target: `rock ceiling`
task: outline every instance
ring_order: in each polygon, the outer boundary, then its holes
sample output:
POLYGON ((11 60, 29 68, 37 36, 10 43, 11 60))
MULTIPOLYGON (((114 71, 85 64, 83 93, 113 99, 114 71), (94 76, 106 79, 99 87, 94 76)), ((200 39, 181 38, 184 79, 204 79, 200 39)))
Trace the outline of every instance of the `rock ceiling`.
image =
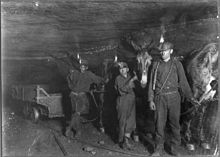
POLYGON ((1 26, 2 36, 2 45, 3 57, 7 58, 26 57, 46 57, 51 55, 59 57, 65 56, 67 53, 94 54, 110 51, 117 53, 115 49, 118 48, 123 37, 127 33, 143 30, 158 29, 162 23, 166 26, 173 26, 172 29, 177 28, 186 33, 172 33, 170 39, 177 40, 176 36, 180 36, 179 45, 190 38, 184 39, 185 36, 191 37, 190 40, 205 41, 204 43, 216 39, 217 31, 216 33, 217 24, 216 20, 217 12, 217 1, 213 0, 137 0, 2 0, 1 3, 2 22, 1 26))

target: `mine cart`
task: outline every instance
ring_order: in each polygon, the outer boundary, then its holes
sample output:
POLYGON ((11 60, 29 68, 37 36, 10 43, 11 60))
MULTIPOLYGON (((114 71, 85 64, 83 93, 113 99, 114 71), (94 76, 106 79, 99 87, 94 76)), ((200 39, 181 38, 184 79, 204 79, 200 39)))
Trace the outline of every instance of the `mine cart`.
POLYGON ((36 122, 38 121, 40 117, 45 116, 50 118, 57 117, 62 117, 64 116, 63 111, 62 101, 62 97, 61 93, 48 93, 50 90, 48 85, 35 85, 31 84, 33 85, 13 85, 11 89, 12 94, 12 98, 16 100, 21 100, 23 109, 22 111, 25 117, 30 118, 34 121, 32 122, 36 122))

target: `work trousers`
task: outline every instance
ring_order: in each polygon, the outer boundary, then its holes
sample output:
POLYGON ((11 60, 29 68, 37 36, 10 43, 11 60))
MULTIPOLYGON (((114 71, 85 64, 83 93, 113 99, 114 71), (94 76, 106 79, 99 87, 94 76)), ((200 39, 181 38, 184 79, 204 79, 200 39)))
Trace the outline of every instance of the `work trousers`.
POLYGON ((76 112, 82 114, 88 114, 89 112, 89 106, 90 108, 89 99, 89 93, 82 92, 80 93, 71 92, 70 95, 71 103, 72 107, 72 111, 73 113, 76 112))
POLYGON ((66 128, 70 130, 72 129, 76 130, 74 131, 80 130, 80 115, 83 114, 88 114, 89 112, 89 100, 88 93, 83 93, 85 92, 79 93, 71 92, 70 95, 71 103, 72 107, 72 111, 71 120, 69 126, 66 128))
POLYGON ((170 140, 171 144, 178 145, 179 145, 181 141, 180 130, 180 126, 179 122, 180 116, 180 106, 181 98, 179 92, 172 92, 172 93, 157 95, 154 100, 156 107, 156 135, 155 137, 156 143, 162 145, 164 142, 164 137, 166 124, 168 124, 170 126, 171 132, 171 136, 170 140))
POLYGON ((118 115, 119 125, 119 136, 118 138, 119 142, 123 142, 124 137, 126 136, 126 137, 130 136, 133 131, 135 131, 136 127, 136 117, 135 100, 135 96, 132 94, 125 94, 127 95, 119 96, 117 99, 117 105, 116 107, 118 115))

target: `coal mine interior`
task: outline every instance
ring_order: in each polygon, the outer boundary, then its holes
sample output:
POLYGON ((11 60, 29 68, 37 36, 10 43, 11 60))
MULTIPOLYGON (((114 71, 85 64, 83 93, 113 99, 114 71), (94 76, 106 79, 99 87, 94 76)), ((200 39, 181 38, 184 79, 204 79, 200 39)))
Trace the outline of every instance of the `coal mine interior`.
MULTIPOLYGON (((152 57, 152 61, 156 61, 160 56, 159 45, 164 41, 173 43, 173 56, 182 63, 190 88, 194 90, 194 82, 201 83, 206 77, 209 83, 204 86, 199 86, 197 92, 192 93, 201 101, 196 113, 192 103, 183 101, 180 120, 182 145, 179 152, 183 155, 219 155, 218 130, 219 121, 218 114, 218 81, 219 23, 219 2, 215 0, 1 0, 1 38, 2 84, 2 156, 58 156, 62 155, 87 156, 91 154, 101 156, 125 156, 129 155, 136 156, 141 154, 150 155, 153 151, 155 127, 155 112, 150 109, 148 99, 148 85, 143 88, 140 82, 143 76, 136 55, 146 52, 152 57), (117 101, 118 94, 115 88, 115 79, 119 75, 118 62, 127 62, 131 75, 136 71, 138 78, 134 83, 135 104, 136 110, 136 132, 139 136, 139 143, 132 142, 134 150, 125 150, 120 148, 117 143, 119 128, 117 109, 117 101), (89 96, 80 100, 89 102, 89 111, 79 117, 81 133, 78 140, 71 140, 65 133, 67 125, 71 122, 72 108, 71 89, 67 78, 71 71, 76 71, 79 76, 80 66, 84 59, 87 63, 88 70, 104 80, 104 89, 98 85, 90 85, 89 96), (208 94, 214 92, 211 98, 204 98, 208 84, 214 80, 216 84, 209 87, 208 94), (191 130, 190 137, 185 133, 186 129, 191 130), (208 74, 201 72, 204 68, 208 69, 208 74), (184 124, 188 125, 187 129, 184 124)), ((168 125, 166 139, 170 138, 170 128, 168 125)), ((170 155, 168 150, 163 155, 170 155)), ((147 73, 148 79, 151 71, 147 73)), ((69 131, 74 134, 73 130, 69 131)), ((83 84, 87 84, 86 80, 83 84)))

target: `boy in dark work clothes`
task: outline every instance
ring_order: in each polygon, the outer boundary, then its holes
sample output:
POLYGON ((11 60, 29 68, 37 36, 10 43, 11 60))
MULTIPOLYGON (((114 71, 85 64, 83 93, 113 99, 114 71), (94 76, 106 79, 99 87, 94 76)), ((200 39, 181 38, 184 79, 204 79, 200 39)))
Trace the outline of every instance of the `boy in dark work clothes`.
POLYGON ((172 132, 170 150, 171 155, 178 155, 177 149, 181 142, 180 129, 179 119, 180 117, 180 107, 181 99, 179 91, 187 98, 191 101, 196 101, 193 97, 192 92, 186 78, 182 64, 176 58, 171 58, 171 54, 173 53, 173 44, 168 42, 164 42, 161 46, 161 60, 154 62, 152 66, 150 79, 148 93, 148 99, 151 110, 155 110, 156 116, 156 122, 155 143, 156 141, 155 148, 155 152, 151 155, 156 156, 162 155, 163 146, 164 142, 164 132, 167 121, 170 127, 172 132))
POLYGON ((65 134, 66 136, 70 136, 72 133, 73 130, 75 132, 74 136, 79 136, 80 134, 80 115, 83 114, 88 114, 89 112, 89 108, 90 104, 89 99, 89 93, 91 84, 94 83, 98 84, 99 83, 104 82, 104 79, 87 70, 88 68, 88 61, 86 60, 82 60, 80 64, 80 71, 71 70, 67 78, 68 85, 71 91, 70 96, 72 108, 71 122, 70 123, 66 128, 65 134))
POLYGON ((117 109, 119 124, 119 145, 122 149, 127 148, 127 149, 131 149, 131 144, 130 146, 129 140, 133 131, 135 131, 136 127, 136 122, 135 97, 134 90, 133 92, 134 85, 133 81, 137 79, 137 75, 132 78, 128 73, 129 69, 126 63, 120 61, 119 66, 120 75, 116 77, 115 84, 115 89, 116 89, 118 93, 117 104, 116 109, 117 109))

